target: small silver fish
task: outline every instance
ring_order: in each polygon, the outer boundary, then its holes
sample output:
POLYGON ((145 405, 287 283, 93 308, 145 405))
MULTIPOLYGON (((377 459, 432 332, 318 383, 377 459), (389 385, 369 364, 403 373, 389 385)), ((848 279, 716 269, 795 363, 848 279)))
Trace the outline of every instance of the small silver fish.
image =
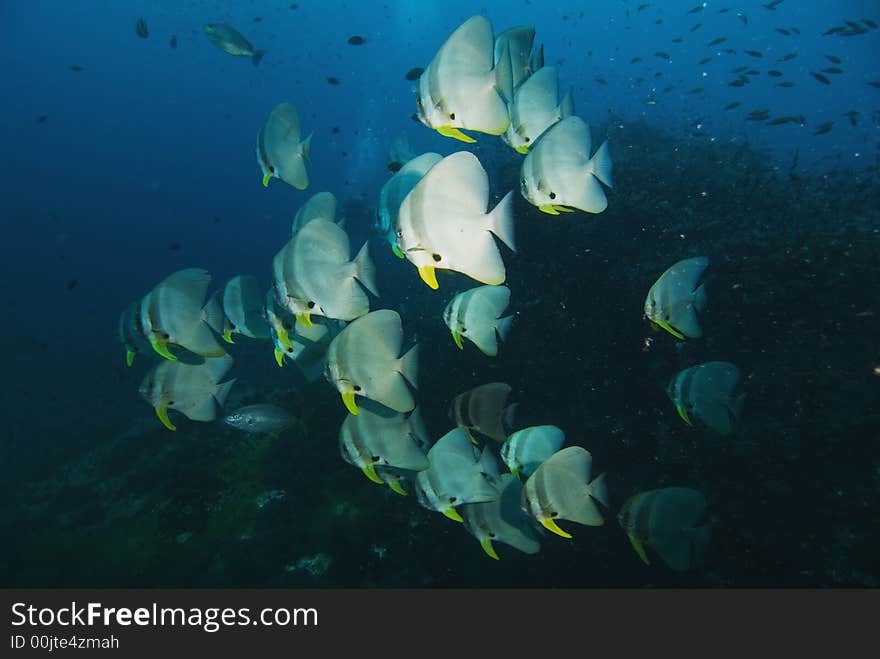
POLYGON ((284 409, 271 404, 263 403, 244 406, 227 415, 224 419, 224 423, 234 428, 245 432, 259 434, 279 433, 297 424, 298 420, 284 409))

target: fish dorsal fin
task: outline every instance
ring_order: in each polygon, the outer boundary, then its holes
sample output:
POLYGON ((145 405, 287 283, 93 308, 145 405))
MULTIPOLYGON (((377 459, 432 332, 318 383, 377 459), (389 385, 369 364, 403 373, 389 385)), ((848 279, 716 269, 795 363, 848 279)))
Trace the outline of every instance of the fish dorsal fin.
POLYGON ((534 26, 518 26, 504 31, 496 38, 494 46, 494 60, 496 65, 502 56, 505 48, 508 48, 512 71, 512 81, 514 89, 527 80, 529 64, 529 56, 534 42, 535 30, 534 26))
POLYGON ((675 294, 673 299, 685 299, 692 300, 703 279, 704 273, 709 264, 709 259, 704 256, 683 259, 676 263, 661 275, 661 285, 675 294))
POLYGON ((476 156, 472 152, 460 151, 443 158, 432 167, 412 191, 411 196, 425 205, 426 210, 442 206, 445 210, 445 215, 459 216, 463 214, 470 218, 485 215, 489 196, 489 184, 488 175, 476 156))
POLYGON ((350 243, 347 232, 333 221, 320 217, 316 217, 300 229, 290 241, 292 253, 291 257, 295 263, 299 261, 307 261, 310 267, 315 263, 330 263, 337 264, 348 263, 350 256, 350 243))
POLYGON ((299 143, 301 139, 301 127, 300 118, 297 108, 289 102, 282 102, 274 108, 266 122, 263 134, 264 143, 268 148, 278 144, 294 145, 299 143))
POLYGON ((475 449, 468 436, 461 428, 453 428, 439 439, 431 448, 428 454, 429 460, 435 459, 438 455, 452 453, 467 456, 469 460, 473 461, 477 460, 475 449))
POLYGON ((541 166, 545 167, 551 163, 559 167, 583 167, 590 160, 591 140, 589 127, 578 115, 572 115, 553 125, 541 138, 536 148, 540 156, 541 166))
POLYGON ((493 69, 494 38, 492 26, 488 19, 480 15, 475 15, 464 22, 452 33, 438 51, 430 67, 437 67, 438 74, 442 76, 466 73, 481 73, 493 69))
POLYGON ((569 87, 559 106, 557 115, 560 120, 573 115, 574 111, 573 88, 569 87))
POLYGON ((408 161, 395 175, 395 177, 402 177, 408 175, 416 174, 420 178, 426 174, 433 166, 444 157, 436 152, 426 152, 415 157, 408 161))
POLYGON ((325 191, 316 193, 308 200, 302 206, 297 212, 292 223, 291 235, 314 219, 321 218, 328 220, 335 223, 336 219, 337 204, 337 200, 334 194, 330 192, 325 191))
MULTIPOLYGON (((557 105, 558 91, 558 70, 553 66, 542 68, 524 81, 515 94, 514 107, 519 121, 530 126, 542 125, 546 127, 557 105)), ((537 133, 528 136, 534 141, 537 137, 537 133)))

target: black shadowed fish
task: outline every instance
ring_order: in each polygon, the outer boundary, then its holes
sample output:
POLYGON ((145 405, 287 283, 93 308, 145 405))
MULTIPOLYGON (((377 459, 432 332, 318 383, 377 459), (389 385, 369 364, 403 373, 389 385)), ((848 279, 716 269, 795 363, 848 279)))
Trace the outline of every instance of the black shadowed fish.
POLYGON ((852 126, 856 126, 858 123, 858 119, 860 115, 859 111, 852 110, 841 115, 842 116, 848 117, 852 126))
POLYGON ((788 116, 778 117, 770 120, 765 123, 771 126, 776 126, 785 124, 790 123, 797 123, 803 126, 806 122, 806 118, 801 115, 799 116, 788 116))
POLYGON ((149 33, 148 28, 146 21, 142 18, 138 18, 136 22, 135 32, 138 37, 145 39, 149 37, 149 33))

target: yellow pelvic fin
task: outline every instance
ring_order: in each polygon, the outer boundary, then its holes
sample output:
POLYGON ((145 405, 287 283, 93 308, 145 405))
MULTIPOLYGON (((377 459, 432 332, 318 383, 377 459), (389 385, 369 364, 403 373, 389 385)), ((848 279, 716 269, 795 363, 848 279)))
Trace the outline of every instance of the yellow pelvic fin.
POLYGON ((405 254, 400 249, 397 245, 392 245, 392 250, 393 252, 398 258, 403 259, 405 258, 405 254))
POLYGON ((693 424, 689 417, 685 408, 677 403, 676 404, 676 409, 680 417, 684 420, 687 425, 692 426, 693 424))
POLYGON ((558 216, 559 212, 553 204, 544 204, 538 206, 539 210, 545 213, 558 216))
POLYGON ((465 134, 460 129, 449 126, 441 126, 436 129, 439 134, 459 140, 466 143, 475 143, 476 139, 465 134))
POLYGON ((227 343, 231 344, 235 343, 234 342, 232 338, 232 332, 231 328, 225 328, 223 332, 222 337, 227 343))
POLYGON ((362 467, 363 472, 369 479, 375 483, 380 484, 384 483, 382 479, 378 475, 375 470, 375 468, 372 464, 362 467))
POLYGON ((654 322, 659 326, 667 331, 675 337, 681 340, 685 339, 684 335, 677 330, 672 327, 666 322, 662 320, 656 320, 652 322, 654 322))
POLYGON ((176 431, 176 425, 172 424, 168 416, 168 411, 167 407, 163 406, 156 406, 155 411, 157 416, 165 427, 172 431, 176 431))
POLYGON ((457 511, 453 508, 448 508, 440 512, 442 512, 446 517, 458 522, 463 523, 463 519, 457 511))
POLYGON ((283 367, 284 363, 284 359, 285 353, 281 350, 275 347, 274 352, 275 359, 279 367, 283 367))
POLYGON ((264 187, 268 187, 270 179, 272 178, 272 174, 270 172, 266 172, 263 177, 262 179, 262 183, 264 187))
POLYGON ((421 278, 432 290, 437 290, 439 287, 436 277, 435 267, 431 266, 423 266, 418 268, 418 272, 421 278))
POLYGON ((399 480, 392 479, 388 483, 389 487, 395 492, 403 496, 407 496, 407 493, 401 485, 399 480))
POLYGON ((355 392, 342 392, 341 395, 344 404, 348 411, 353 415, 359 415, 359 410, 355 401, 355 392))
POLYGON ((510 468, 510 471, 519 481, 520 477, 519 470, 516 468, 510 468))
POLYGON ((462 428, 466 434, 473 445, 477 446, 480 444, 479 443, 469 428, 465 427, 462 428))
POLYGON ((553 518, 546 517, 539 520, 542 525, 548 530, 564 538, 572 538, 571 534, 567 533, 558 526, 553 518))
POLYGON ((627 533, 628 537, 631 544, 634 549, 643 562, 647 565, 650 565, 650 562, 648 558, 643 545, 639 538, 635 535, 631 533, 627 533))
POLYGON ((167 345, 167 341, 155 338, 151 338, 151 345, 156 353, 171 361, 176 361, 179 359, 169 351, 167 345))
POLYGON ((286 348, 292 348, 292 343, 289 337, 288 331, 284 327, 279 324, 279 326, 276 330, 276 334, 279 342, 286 348))
POLYGON ((554 205, 555 209, 560 212, 571 213, 575 212, 575 209, 560 205, 554 205))
POLYGON ((524 155, 528 154, 529 150, 529 147, 525 145, 521 145, 514 148, 519 153, 524 155))
POLYGON ((500 560, 499 557, 493 547, 491 539, 485 538, 480 540, 480 544, 483 549, 487 555, 496 560, 500 560))
MULTIPOLYGON (((296 318, 297 322, 298 322, 304 326, 309 328, 313 327, 313 323, 308 312, 304 312, 296 314, 296 318)), ((288 342, 289 344, 289 337, 288 342)))
POLYGON ((135 356, 136 352, 132 350, 127 350, 126 353, 126 357, 125 359, 127 367, 131 367, 135 356))
POLYGON ((452 334, 453 339, 457 347, 461 350, 463 350, 463 345, 460 333, 453 331, 452 334))

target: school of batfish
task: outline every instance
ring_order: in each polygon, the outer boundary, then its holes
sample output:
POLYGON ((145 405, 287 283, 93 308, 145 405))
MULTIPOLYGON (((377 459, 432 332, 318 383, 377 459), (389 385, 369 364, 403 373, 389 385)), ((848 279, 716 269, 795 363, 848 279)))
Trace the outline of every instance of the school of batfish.
MULTIPOLYGON (((225 347, 241 338, 267 342, 279 367, 292 362, 310 383, 324 376, 337 391, 348 413, 337 436, 341 457, 371 480, 403 495, 413 491, 420 505, 463 524, 490 557, 497 559, 496 542, 529 554, 537 553, 547 532, 569 539, 571 524, 602 526, 610 506, 605 474, 595 475, 589 450, 567 442, 562 429, 551 424, 517 428, 509 384, 490 382, 459 394, 449 403, 450 430, 436 440, 429 435, 419 410, 418 345, 406 346, 403 317, 397 311, 375 307, 380 294, 368 240, 353 254, 344 218, 338 217, 336 196, 326 190, 310 197, 296 212, 289 235, 272 260, 269 291, 252 275, 236 276, 210 295, 211 273, 195 266, 169 274, 121 314, 118 328, 128 367, 142 352, 162 357, 144 377, 139 391, 166 428, 174 431, 181 415, 192 421, 214 422, 236 380, 226 376, 234 364, 225 347)), ((559 99, 559 69, 544 65, 543 45, 533 51, 535 29, 518 26, 495 36, 489 20, 477 14, 463 23, 446 40, 417 80, 417 117, 426 127, 467 144, 477 141, 470 133, 497 136, 521 156, 520 193, 543 213, 601 213, 608 205, 604 187, 612 187, 612 160, 607 141, 593 152, 589 126, 575 114, 571 88, 559 99)), ((481 284, 456 294, 437 310, 459 350, 469 341, 485 356, 496 357, 512 329, 511 295, 499 241, 515 254, 513 190, 490 209, 490 179, 476 155, 468 151, 416 154, 398 140, 388 153, 391 175, 378 194, 375 230, 401 260, 409 261, 430 289, 439 289, 444 270, 461 274, 481 284)), ((648 548, 673 570, 685 571, 701 557, 711 529, 704 494, 688 488, 670 487, 635 494, 621 505, 616 517, 639 557, 649 564, 648 548)), ((735 431, 745 396, 736 391, 740 372, 731 362, 711 361, 681 371, 668 382, 667 393, 682 422, 726 435, 735 431)), ((700 338, 707 299, 705 275, 710 260, 701 256, 676 262, 648 288, 643 316, 679 341, 700 338)), ((307 189, 312 133, 304 137, 297 107, 284 101, 271 110, 257 133, 255 153, 265 187, 275 178, 299 190, 307 189)), ((247 433, 278 433, 298 424, 289 411, 262 402, 230 412, 222 421, 247 433)), ((250 57, 256 65, 263 55, 230 26, 213 24, 203 28, 212 43, 231 55, 250 57)))

